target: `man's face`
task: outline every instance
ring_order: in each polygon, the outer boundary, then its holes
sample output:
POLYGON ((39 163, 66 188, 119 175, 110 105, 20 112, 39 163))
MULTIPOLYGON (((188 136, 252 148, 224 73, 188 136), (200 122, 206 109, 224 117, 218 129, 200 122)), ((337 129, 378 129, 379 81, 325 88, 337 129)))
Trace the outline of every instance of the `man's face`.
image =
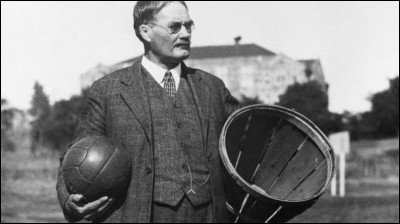
POLYGON ((184 24, 188 24, 193 23, 191 19, 186 8, 182 4, 178 2, 172 2, 162 9, 159 13, 155 15, 154 22, 151 29, 152 31, 151 38, 150 49, 155 56, 161 61, 165 63, 177 63, 189 57, 190 50, 190 46, 191 34, 183 25, 179 33, 173 34, 170 33, 170 29, 174 24, 177 25, 177 23, 184 24))

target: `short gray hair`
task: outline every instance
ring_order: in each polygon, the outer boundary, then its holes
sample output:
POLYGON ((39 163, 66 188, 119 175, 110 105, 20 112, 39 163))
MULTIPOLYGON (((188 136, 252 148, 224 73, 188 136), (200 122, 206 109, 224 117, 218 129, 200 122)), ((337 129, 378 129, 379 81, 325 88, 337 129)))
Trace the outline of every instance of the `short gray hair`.
POLYGON ((182 4, 187 10, 188 8, 184 1, 138 1, 135 6, 134 9, 133 13, 134 23, 134 27, 135 33, 139 40, 143 42, 144 41, 140 34, 140 30, 139 27, 143 24, 154 21, 154 16, 164 8, 164 7, 173 2, 178 2, 182 4))

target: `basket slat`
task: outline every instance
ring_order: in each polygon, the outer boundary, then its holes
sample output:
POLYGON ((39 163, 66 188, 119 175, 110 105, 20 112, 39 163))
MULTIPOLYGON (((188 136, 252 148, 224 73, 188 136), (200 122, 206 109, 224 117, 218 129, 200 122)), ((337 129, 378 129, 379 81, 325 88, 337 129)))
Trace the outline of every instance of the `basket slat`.
MULTIPOLYGON (((321 163, 324 162, 324 157, 320 151, 312 141, 307 141, 289 163, 269 193, 273 196, 282 199, 286 199, 289 194, 296 188, 297 188, 302 181, 321 163)), ((310 195, 314 195, 317 192, 310 192, 310 189, 305 189, 310 195)))
POLYGON ((297 148, 301 143, 304 139, 303 135, 297 132, 293 132, 291 124, 284 124, 272 141, 265 155, 258 171, 255 177, 255 184, 260 187, 266 191, 268 191, 270 187, 275 181, 284 168, 291 157, 295 152, 297 148))
POLYGON ((244 134, 244 132, 248 117, 248 115, 246 115, 237 118, 234 123, 231 124, 231 126, 230 130, 234 130, 233 131, 229 131, 227 132, 227 136, 226 138, 230 140, 226 142, 226 148, 228 152, 229 158, 232 164, 235 164, 237 158, 240 150, 241 141, 244 134))
POLYGON ((242 154, 240 160, 238 164, 237 171, 245 180, 250 182, 254 172, 263 153, 264 147, 267 141, 269 141, 272 133, 273 128, 277 125, 278 120, 271 118, 258 114, 253 114, 251 123, 248 131, 246 140, 242 148, 242 154))
POLYGON ((300 200, 305 198, 309 198, 311 197, 322 189, 326 183, 328 178, 327 177, 327 163, 325 162, 319 166, 318 169, 313 172, 305 181, 301 183, 298 188, 293 191, 287 198, 289 200, 300 200))

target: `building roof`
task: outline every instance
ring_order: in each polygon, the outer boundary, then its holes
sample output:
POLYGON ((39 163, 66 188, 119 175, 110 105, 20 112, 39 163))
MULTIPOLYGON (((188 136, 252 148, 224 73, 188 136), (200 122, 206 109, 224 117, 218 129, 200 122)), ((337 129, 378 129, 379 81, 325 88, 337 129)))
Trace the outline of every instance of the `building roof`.
POLYGON ((303 63, 307 66, 309 67, 316 62, 320 61, 318 60, 320 59, 304 59, 300 60, 297 60, 302 63, 303 63))
POLYGON ((249 56, 260 56, 258 55, 267 56, 272 56, 276 54, 255 44, 240 44, 238 45, 226 45, 214 46, 194 47, 191 49, 190 58, 188 59, 192 59, 215 58, 238 57, 249 56))
MULTIPOLYGON (((277 55, 273 52, 259 46, 255 44, 239 44, 237 45, 227 45, 211 46, 191 47, 191 50, 189 59, 196 59, 217 58, 237 57, 256 56, 270 56, 277 55)), ((137 57, 130 59, 117 64, 131 63, 139 58, 137 57)))

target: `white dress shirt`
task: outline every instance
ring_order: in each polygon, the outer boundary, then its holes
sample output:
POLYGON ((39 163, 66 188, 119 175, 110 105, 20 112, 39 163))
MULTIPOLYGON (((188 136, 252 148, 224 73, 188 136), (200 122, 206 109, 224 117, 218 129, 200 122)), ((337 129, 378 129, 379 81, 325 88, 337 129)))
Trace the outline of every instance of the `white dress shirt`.
MULTIPOLYGON (((142 58, 142 65, 153 77, 160 85, 160 86, 164 88, 164 83, 163 81, 165 74, 168 70, 165 69, 156 64, 148 59, 144 56, 142 58)), ((179 63, 176 67, 170 70, 174 79, 175 85, 175 89, 177 92, 179 85, 181 73, 181 63, 179 63)))

